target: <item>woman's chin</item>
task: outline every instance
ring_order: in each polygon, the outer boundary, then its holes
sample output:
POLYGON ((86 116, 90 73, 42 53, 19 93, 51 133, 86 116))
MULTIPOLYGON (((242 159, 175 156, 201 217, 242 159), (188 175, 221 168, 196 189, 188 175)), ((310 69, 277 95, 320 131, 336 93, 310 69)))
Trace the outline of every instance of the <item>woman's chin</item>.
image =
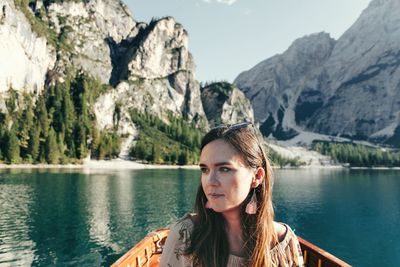
POLYGON ((209 209, 214 211, 215 212, 223 212, 225 209, 217 205, 215 205, 211 204, 209 208, 209 209))
POLYGON ((220 213, 224 211, 224 210, 219 209, 217 208, 211 207, 211 211, 212 210, 215 212, 220 213))
POLYGON ((223 207, 215 205, 211 205, 210 209, 214 211, 215 212, 220 213, 231 212, 229 211, 239 210, 239 207, 223 207))

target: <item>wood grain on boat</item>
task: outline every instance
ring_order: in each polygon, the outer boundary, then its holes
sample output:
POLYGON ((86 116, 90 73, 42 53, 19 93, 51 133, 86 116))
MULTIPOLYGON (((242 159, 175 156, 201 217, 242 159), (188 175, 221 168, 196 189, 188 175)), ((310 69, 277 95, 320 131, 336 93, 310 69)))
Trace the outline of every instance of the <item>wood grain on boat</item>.
MULTIPOLYGON (((144 266, 149 267, 158 267, 159 259, 162 251, 162 247, 164 244, 169 232, 169 229, 161 229, 149 234, 142 240, 115 262, 111 267, 140 267, 144 266)), ((329 253, 300 237, 298 237, 303 254, 305 266, 308 267, 350 267, 350 265, 329 253)))

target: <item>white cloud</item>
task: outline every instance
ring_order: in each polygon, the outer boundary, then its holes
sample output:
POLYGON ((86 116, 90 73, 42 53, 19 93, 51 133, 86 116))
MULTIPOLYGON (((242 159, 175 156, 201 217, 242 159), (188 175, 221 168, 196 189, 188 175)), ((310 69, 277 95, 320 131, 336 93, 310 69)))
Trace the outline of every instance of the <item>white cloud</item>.
POLYGON ((231 5, 233 4, 238 0, 201 0, 204 2, 208 3, 215 2, 223 4, 231 5))
POLYGON ((235 3, 237 1, 235 0, 217 0, 218 3, 223 3, 224 4, 231 5, 235 3))

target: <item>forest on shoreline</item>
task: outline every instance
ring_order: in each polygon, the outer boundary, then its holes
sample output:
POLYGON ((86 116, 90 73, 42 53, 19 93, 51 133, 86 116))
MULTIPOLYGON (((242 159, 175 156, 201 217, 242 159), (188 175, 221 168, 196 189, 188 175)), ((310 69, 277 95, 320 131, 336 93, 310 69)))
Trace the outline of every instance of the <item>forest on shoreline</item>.
MULTIPOLYGON (((99 130, 96 125, 96 117, 93 110, 93 106, 98 96, 114 88, 104 84, 84 73, 80 73, 67 76, 64 82, 52 85, 39 96, 27 93, 21 94, 11 88, 5 102, 7 112, 0 114, 0 163, 11 164, 81 164, 83 159, 89 157, 98 160, 117 158, 120 152, 121 141, 125 136, 117 135, 121 114, 121 107, 116 103, 113 118, 113 129, 99 130)), ((171 165, 189 165, 198 164, 201 139, 206 129, 199 129, 185 118, 178 118, 171 113, 167 113, 168 123, 154 115, 141 112, 136 109, 131 109, 129 113, 131 120, 139 128, 139 133, 129 154, 132 160, 148 164, 171 165)), ((332 158, 332 164, 347 164, 353 167, 400 167, 400 150, 385 148, 377 148, 351 143, 336 143, 316 141, 309 148, 332 158)), ((273 165, 281 167, 290 166, 295 167, 303 165, 301 158, 287 159, 269 148, 268 155, 273 165)))
POLYGON ((364 145, 352 143, 340 143, 321 141, 316 141, 311 144, 311 149, 320 153, 324 155, 330 156, 334 164, 347 164, 351 167, 400 167, 400 151, 396 149, 377 147, 371 147, 364 145))

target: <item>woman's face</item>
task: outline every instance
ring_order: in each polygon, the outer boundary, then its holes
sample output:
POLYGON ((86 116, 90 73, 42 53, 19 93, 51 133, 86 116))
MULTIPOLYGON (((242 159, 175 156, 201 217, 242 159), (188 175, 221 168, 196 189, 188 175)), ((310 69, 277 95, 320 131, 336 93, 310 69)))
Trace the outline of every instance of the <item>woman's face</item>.
POLYGON ((212 209, 217 212, 225 212, 239 209, 240 204, 246 199, 253 184, 255 175, 254 171, 247 167, 245 165, 242 157, 237 150, 228 143, 219 139, 211 142, 204 147, 200 156, 200 167, 202 172, 201 179, 202 187, 212 209))

